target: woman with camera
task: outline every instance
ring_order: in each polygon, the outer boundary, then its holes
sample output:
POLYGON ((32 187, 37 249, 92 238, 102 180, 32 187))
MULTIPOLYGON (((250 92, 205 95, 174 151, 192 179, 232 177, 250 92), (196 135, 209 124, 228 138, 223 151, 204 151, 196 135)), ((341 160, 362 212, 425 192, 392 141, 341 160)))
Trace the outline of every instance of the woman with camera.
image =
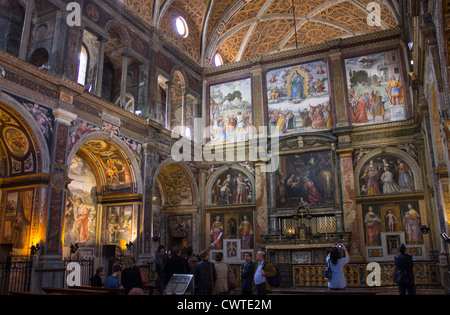
POLYGON ((344 265, 350 262, 349 255, 345 245, 341 244, 332 248, 329 254, 326 259, 327 265, 329 265, 331 270, 331 277, 328 281, 328 290, 340 290, 345 289, 346 285, 347 285, 344 272, 344 265))

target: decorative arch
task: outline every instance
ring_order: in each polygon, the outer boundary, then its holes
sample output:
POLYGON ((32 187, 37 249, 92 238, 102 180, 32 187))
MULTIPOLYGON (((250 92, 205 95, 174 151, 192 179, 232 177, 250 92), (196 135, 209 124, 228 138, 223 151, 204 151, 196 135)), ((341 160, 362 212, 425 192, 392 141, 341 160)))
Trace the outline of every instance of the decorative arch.
MULTIPOLYGON (((35 116, 31 113, 32 109, 26 106, 26 104, 22 104, 13 98, 4 93, 0 93, 0 108, 4 106, 11 109, 19 114, 20 117, 24 126, 27 130, 35 146, 35 150, 40 153, 36 155, 36 164, 35 173, 43 173, 50 174, 50 153, 48 145, 50 145, 46 141, 47 138, 43 131, 46 126, 39 126, 35 116)), ((42 125, 47 122, 41 122, 42 125)), ((50 125, 54 122, 48 122, 50 125)), ((54 127, 50 126, 52 128, 54 127)))
POLYGON ((118 33, 123 44, 128 47, 131 47, 131 38, 127 30, 119 21, 115 20, 111 20, 106 23, 105 27, 105 31, 109 33, 110 30, 114 30, 118 33))
POLYGON ((170 199, 167 194, 167 189, 166 182, 160 177, 161 173, 166 167, 170 167, 171 165, 175 165, 183 172, 186 177, 186 179, 190 186, 190 191, 192 199, 191 205, 195 205, 199 203, 198 199, 199 193, 195 178, 193 174, 188 165, 184 162, 177 162, 169 158, 160 164, 155 171, 153 178, 152 187, 156 186, 157 184, 160 190, 161 200, 162 201, 161 205, 178 205, 176 204, 170 204, 170 199))
POLYGON ((231 170, 235 170, 244 174, 250 181, 252 188, 252 203, 254 203, 255 197, 255 179, 253 174, 246 168, 240 165, 233 164, 229 164, 221 167, 215 171, 206 184, 206 199, 208 205, 213 205, 213 196, 212 192, 215 184, 221 175, 222 175, 226 172, 231 170))
POLYGON ((420 167, 416 160, 402 150, 392 147, 387 147, 385 148, 379 148, 372 150, 362 158, 360 160, 356 166, 354 172, 354 176, 356 188, 357 195, 361 195, 361 188, 359 184, 359 176, 365 164, 378 155, 383 154, 391 154, 406 162, 411 169, 413 173, 413 179, 414 183, 415 191, 423 190, 422 179, 422 175, 420 167))
POLYGON ((68 154, 68 158, 67 161, 72 161, 75 155, 81 147, 90 141, 95 140, 103 140, 113 144, 118 148, 123 157, 126 161, 130 169, 130 174, 133 185, 133 193, 142 194, 144 190, 143 187, 143 181, 140 175, 140 168, 138 163, 133 153, 129 147, 124 143, 124 141, 114 134, 110 132, 104 131, 94 131, 83 137, 78 141, 77 141, 68 154))

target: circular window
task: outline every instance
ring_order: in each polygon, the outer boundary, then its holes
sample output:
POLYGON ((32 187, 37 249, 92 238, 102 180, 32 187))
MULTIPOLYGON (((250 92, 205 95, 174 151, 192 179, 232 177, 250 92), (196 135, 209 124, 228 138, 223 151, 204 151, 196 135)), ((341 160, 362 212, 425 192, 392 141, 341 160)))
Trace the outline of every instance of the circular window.
POLYGON ((188 36, 188 29, 187 24, 184 18, 180 16, 176 18, 175 24, 177 32, 179 35, 185 38, 188 36))
POLYGON ((219 67, 223 65, 223 60, 220 54, 216 53, 214 56, 214 65, 217 67, 219 67))

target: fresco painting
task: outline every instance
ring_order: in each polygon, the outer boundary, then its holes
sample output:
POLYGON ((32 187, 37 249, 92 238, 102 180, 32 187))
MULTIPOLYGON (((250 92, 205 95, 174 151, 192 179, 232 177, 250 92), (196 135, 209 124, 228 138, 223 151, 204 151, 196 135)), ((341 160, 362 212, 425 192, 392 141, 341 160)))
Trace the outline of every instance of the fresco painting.
POLYGON ((328 71, 326 61, 320 61, 312 62, 269 71, 266 75, 268 110, 268 119, 269 133, 272 135, 280 135, 304 131, 315 131, 329 129, 332 127, 332 122, 329 89, 328 84, 328 71))
POLYGON ((252 131, 253 121, 253 114, 251 86, 251 78, 238 80, 214 85, 210 85, 210 127, 209 133, 211 143, 224 142, 232 142, 248 140, 253 135, 252 131))
POLYGON ((397 50, 390 51, 349 58, 345 60, 346 79, 347 83, 349 113, 351 121, 354 125, 361 125, 394 121, 403 120, 407 118, 405 100, 405 83, 403 79, 399 56, 397 50))

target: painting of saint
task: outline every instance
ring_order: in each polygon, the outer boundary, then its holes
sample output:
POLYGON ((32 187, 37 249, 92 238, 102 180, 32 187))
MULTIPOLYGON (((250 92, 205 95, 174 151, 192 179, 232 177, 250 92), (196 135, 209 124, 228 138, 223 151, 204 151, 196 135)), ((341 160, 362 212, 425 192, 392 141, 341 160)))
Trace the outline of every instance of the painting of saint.
POLYGON ((253 202, 253 193, 252 184, 249 178, 245 174, 238 170, 230 169, 221 174, 215 181, 212 188, 211 195, 211 200, 212 204, 217 205, 222 205, 245 204, 253 202))
POLYGON ((241 242, 241 248, 244 249, 248 249, 252 248, 252 244, 253 228, 248 215, 243 215, 242 220, 239 225, 239 230, 241 242))
POLYGON ((334 188, 331 152, 326 151, 281 156, 280 161, 279 168, 274 175, 276 192, 275 199, 277 208, 292 207, 298 206, 299 202, 303 199, 309 206, 316 207, 330 205, 334 204, 334 188))
POLYGON ((212 249, 222 249, 223 247, 223 239, 224 225, 222 221, 222 217, 219 215, 215 216, 214 215, 214 220, 211 225, 210 234, 210 238, 212 249))
POLYGON ((381 245, 380 243, 379 236, 381 229, 380 230, 381 224, 381 220, 379 216, 375 211, 373 207, 374 206, 369 206, 367 212, 364 217, 364 221, 366 236, 366 246, 377 246, 381 245))
POLYGON ((423 244, 422 234, 420 228, 421 224, 419 212, 420 211, 416 210, 412 203, 408 203, 407 208, 403 210, 404 212, 403 221, 403 225, 406 235, 406 244, 423 244))
POLYGON ((359 125, 401 120, 406 119, 406 109, 404 93, 404 83, 402 80, 402 70, 399 56, 397 51, 388 51, 384 52, 349 58, 345 60, 349 113, 350 113, 352 124, 359 125))
POLYGON ((96 230, 97 206, 92 194, 95 190, 96 184, 95 176, 91 167, 84 159, 77 155, 75 155, 71 163, 69 170, 69 176, 72 180, 68 187, 68 193, 66 199, 65 215, 64 242, 66 248, 75 243, 79 243, 80 246, 93 244, 95 240, 96 230))
POLYGON ((132 242, 132 233, 133 211, 133 205, 125 205, 123 206, 109 206, 107 209, 107 215, 106 238, 106 244, 116 245, 119 246, 124 243, 132 242))
POLYGON ((253 134, 253 112, 252 103, 251 82, 250 78, 238 80, 219 84, 211 85, 209 89, 210 95, 210 106, 209 110, 210 118, 210 124, 209 129, 211 143, 244 141, 249 139, 253 134))
POLYGON ((29 255, 29 243, 33 204, 34 189, 29 190, 13 191, 8 191, 4 207, 5 211, 3 219, 3 234, 1 240, 2 243, 8 243, 13 245, 12 254, 21 255, 29 255))
POLYGON ((414 175, 409 165, 397 156, 387 153, 383 153, 373 157, 362 167, 360 175, 360 191, 361 195, 372 195, 387 194, 402 193, 414 191, 414 175))
POLYGON ((328 129, 332 127, 332 123, 328 82, 328 71, 326 62, 322 60, 268 71, 266 75, 266 80, 269 126, 269 133, 281 135, 302 131, 312 131, 328 129))

